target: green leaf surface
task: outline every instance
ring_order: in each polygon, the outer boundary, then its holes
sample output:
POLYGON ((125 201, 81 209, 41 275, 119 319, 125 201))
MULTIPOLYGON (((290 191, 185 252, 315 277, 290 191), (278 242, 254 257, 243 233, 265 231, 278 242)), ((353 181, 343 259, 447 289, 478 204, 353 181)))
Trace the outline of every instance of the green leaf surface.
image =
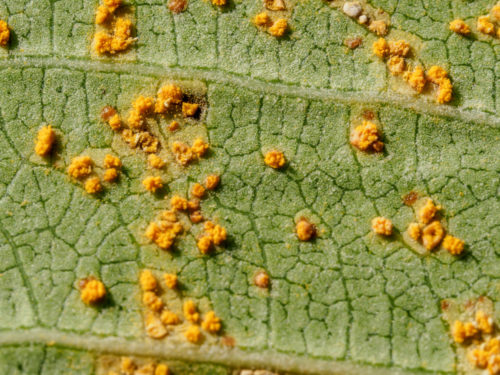
POLYGON ((390 14, 390 39, 407 39, 412 45, 415 64, 445 66, 454 84, 454 100, 448 105, 437 105, 431 94, 416 96, 372 54, 371 45, 378 37, 325 2, 319 0, 289 1, 291 32, 279 40, 253 26, 250 19, 263 8, 260 1, 235 0, 222 10, 203 0, 191 0, 185 12, 173 15, 162 0, 130 1, 138 40, 128 53, 108 58, 97 57, 91 50, 96 0, 0 0, 0 18, 8 21, 13 33, 10 46, 0 54, 0 374, 103 374, 99 362, 103 355, 150 358, 170 364, 173 374, 227 374, 242 368, 268 368, 280 372, 323 374, 384 374, 457 373, 457 351, 441 313, 441 300, 489 297, 500 316, 500 116, 500 45, 498 39, 478 34, 465 38, 448 31, 448 21, 461 17, 471 26, 496 3, 491 0, 372 0, 367 3, 390 14), (167 203, 162 197, 145 192, 140 181, 148 174, 145 154, 126 148, 99 117, 102 106, 114 105, 124 114, 138 94, 153 95, 163 83, 173 81, 207 94, 201 120, 184 126, 177 137, 191 141, 197 134, 210 141, 210 156, 184 169, 168 165, 163 175, 168 182, 164 195, 187 195, 192 184, 211 173, 221 174, 221 187, 202 201, 202 212, 228 229, 229 239, 214 255, 202 256, 195 246, 201 226, 183 233, 173 252, 163 251, 145 239, 144 228, 167 203), (210 339, 200 345, 189 344, 178 334, 156 342, 145 335, 138 275, 143 268, 179 274, 183 295, 199 302, 202 310, 212 308, 222 318, 224 334, 234 338, 234 348, 210 339), (465 256, 455 258, 442 250, 422 255, 401 236, 416 216, 401 198, 413 190, 440 203, 447 230, 467 242, 465 256), (97 197, 90 196, 64 172, 72 157, 83 153, 101 161, 107 152, 119 155, 124 165, 120 181, 97 197), (375 112, 386 148, 382 154, 360 153, 349 144, 350 128, 366 109, 375 112), (92 274, 104 281, 111 300, 95 309, 80 301, 78 281, 92 274), (36 156, 32 147, 39 127, 51 123, 58 133, 57 154, 47 160, 36 156), (293 221, 304 214, 318 226, 320 236, 312 242, 298 242, 293 221), (377 215, 392 218, 397 235, 387 239, 372 235, 369 222, 377 215), (274 147, 283 151, 289 163, 282 171, 264 165, 263 154, 274 147), (254 273, 264 268, 271 277, 271 288, 265 292, 253 284, 254 273), (352 51, 344 45, 345 38, 362 37, 363 45, 352 51))

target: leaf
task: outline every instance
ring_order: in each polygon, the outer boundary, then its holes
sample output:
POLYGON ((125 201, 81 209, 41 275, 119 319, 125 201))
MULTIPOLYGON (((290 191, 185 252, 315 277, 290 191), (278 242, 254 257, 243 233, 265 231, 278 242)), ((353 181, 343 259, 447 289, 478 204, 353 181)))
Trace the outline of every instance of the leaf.
POLYGON ((378 38, 330 4, 316 0, 287 3, 291 33, 279 40, 256 28, 249 20, 262 9, 262 3, 237 0, 221 9, 203 1, 191 0, 186 11, 173 16, 163 0, 130 3, 139 39, 132 50, 120 56, 99 59, 90 50, 96 1, 2 0, 0 15, 12 27, 13 39, 0 65, 0 374, 101 374, 104 356, 150 358, 168 362, 174 373, 223 374, 240 368, 270 368, 280 372, 374 374, 455 373, 458 359, 440 310, 441 300, 489 297, 500 312, 498 278, 500 274, 499 125, 499 45, 493 38, 476 34, 466 39, 448 31, 448 21, 460 17, 472 22, 494 5, 490 0, 450 1, 371 0, 370 5, 388 12, 391 20, 390 38, 403 38, 412 43, 414 63, 443 66, 448 70, 454 86, 454 100, 448 105, 436 105, 431 93, 416 97, 398 77, 390 77, 383 63, 372 55, 371 44, 378 38), (161 83, 173 80, 206 93, 206 118, 179 133, 188 140, 200 134, 210 140, 211 156, 183 170, 167 166, 168 194, 187 194, 190 184, 215 171, 222 176, 221 188, 202 202, 203 213, 226 226, 230 237, 226 246, 214 255, 202 256, 196 248, 196 230, 186 232, 173 253, 162 251, 144 239, 144 228, 166 202, 144 191, 140 182, 147 173, 144 155, 121 146, 113 132, 98 119, 102 106, 114 105, 124 113, 138 94, 153 95, 161 83), (224 335, 234 338, 235 348, 217 344, 190 345, 174 334, 158 343, 145 337, 137 276, 142 268, 178 273, 183 295, 213 308, 223 321, 224 335), (416 216, 401 198, 413 190, 443 205, 443 218, 450 232, 467 242, 466 255, 456 258, 443 251, 421 255, 399 236, 387 240, 371 235, 370 220, 375 216, 391 217, 397 233, 403 233, 416 216), (120 155, 124 164, 120 182, 97 198, 84 193, 64 172, 72 157, 85 152, 100 160, 108 151, 120 155), (349 146, 349 129, 366 109, 374 112, 384 135, 384 154, 364 154, 349 146), (80 302, 78 281, 91 275, 101 278, 110 294, 111 302, 93 309, 80 302), (57 156, 44 160, 33 153, 33 140, 42 124, 52 124, 58 134, 57 156), (311 243, 299 243, 294 233, 294 220, 305 214, 318 225, 320 236, 311 243), (289 165, 278 172, 263 164, 263 153, 272 148, 283 150, 289 165), (262 268, 270 274, 272 284, 268 294, 253 285, 253 275, 262 268), (345 38, 362 37, 363 44, 353 51, 344 46, 345 38))

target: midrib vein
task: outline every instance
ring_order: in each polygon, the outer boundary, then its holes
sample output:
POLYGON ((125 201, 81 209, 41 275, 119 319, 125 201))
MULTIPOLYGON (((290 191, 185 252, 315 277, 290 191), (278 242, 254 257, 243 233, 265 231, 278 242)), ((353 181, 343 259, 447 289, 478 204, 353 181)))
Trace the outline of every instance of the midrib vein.
POLYGON ((409 370, 393 367, 382 367, 356 364, 345 361, 314 359, 306 357, 289 355, 270 350, 264 352, 248 351, 237 348, 228 348, 209 344, 194 346, 181 342, 145 340, 133 341, 117 337, 102 337, 90 335, 80 335, 42 328, 35 328, 26 330, 4 331, 0 333, 0 346, 11 345, 27 345, 35 343, 59 346, 89 351, 99 354, 107 354, 152 357, 156 359, 175 360, 190 362, 221 364, 228 367, 243 368, 272 368, 279 371, 290 371, 304 374, 339 375, 358 375, 362 374, 381 375, 411 375, 436 373, 431 371, 419 370, 409 370))
POLYGON ((212 69, 170 67, 166 66, 147 64, 139 62, 108 62, 75 58, 68 59, 64 58, 35 56, 12 56, 0 62, 0 68, 61 68, 77 70, 87 72, 91 71, 100 72, 125 73, 157 77, 166 77, 174 79, 199 80, 211 83, 228 83, 252 90, 289 97, 298 97, 308 99, 328 100, 347 104, 354 103, 371 105, 376 104, 391 104, 403 108, 426 114, 431 114, 443 117, 489 126, 500 126, 500 117, 478 111, 464 110, 463 108, 444 105, 434 105, 429 103, 424 99, 419 99, 394 92, 351 92, 339 90, 305 87, 274 82, 270 82, 212 69))

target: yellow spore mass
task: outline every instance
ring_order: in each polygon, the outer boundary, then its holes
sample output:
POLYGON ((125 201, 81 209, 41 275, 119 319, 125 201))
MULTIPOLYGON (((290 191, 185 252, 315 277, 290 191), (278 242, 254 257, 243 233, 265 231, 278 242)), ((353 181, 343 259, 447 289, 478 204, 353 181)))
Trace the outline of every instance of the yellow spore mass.
POLYGON ((163 324, 168 325, 176 325, 180 323, 180 320, 177 314, 171 311, 167 310, 163 310, 160 316, 160 320, 161 320, 163 324))
POLYGON ((442 67, 438 66, 433 66, 427 71, 426 75, 429 81, 438 85, 446 78, 448 77, 448 74, 442 67))
POLYGON ((208 176, 207 176, 205 180, 205 188, 209 190, 214 190, 219 185, 220 181, 220 176, 213 174, 208 176))
POLYGON ((169 289, 174 289, 177 287, 178 283, 178 279, 177 275, 169 273, 166 273, 162 276, 164 276, 164 280, 166 285, 169 289))
POLYGON ((490 12, 494 19, 498 21, 500 21, 500 3, 498 3, 494 6, 493 6, 490 12))
POLYGON ((104 167, 107 168, 116 168, 118 169, 122 167, 122 164, 121 160, 117 157, 110 154, 106 154, 104 160, 104 167))
POLYGON ((214 311, 211 311, 207 312, 201 324, 201 327, 206 331, 212 333, 217 333, 221 328, 221 322, 219 317, 217 317, 214 311))
POLYGON ((283 18, 276 20, 268 30, 269 33, 273 36, 277 37, 281 37, 286 33, 288 26, 287 20, 283 18))
POLYGON ((443 238, 444 234, 444 229, 439 221, 434 221, 422 229, 422 243, 424 247, 428 250, 432 250, 439 245, 443 238))
POLYGON ((192 323, 196 323, 199 322, 200 316, 197 310, 195 303, 191 300, 188 300, 184 302, 183 307, 183 313, 186 320, 192 323))
POLYGON ((153 311, 158 312, 162 310, 163 308, 163 301, 152 291, 146 291, 145 293, 144 291, 142 302, 143 300, 143 304, 153 311))
POLYGON ((381 151, 384 145, 379 139, 379 132, 376 125, 372 122, 367 120, 363 120, 363 123, 352 130, 350 137, 350 141, 352 145, 362 151, 366 151, 372 149, 375 151, 381 151))
POLYGON ((453 338, 456 343, 462 343, 466 340, 476 335, 478 331, 474 324, 470 322, 463 323, 462 321, 456 320, 453 325, 452 330, 452 334, 453 338))
POLYGON ((209 235, 205 234, 199 238, 197 242, 197 246, 200 251, 202 254, 206 254, 210 252, 212 248, 212 244, 213 244, 211 237, 209 235))
POLYGON ((116 9, 122 5, 122 0, 103 0, 104 5, 113 13, 116 9))
POLYGON ((376 217, 372 219, 371 226, 374 233, 385 236, 388 236, 392 235, 393 230, 393 226, 392 221, 388 219, 383 217, 376 217))
POLYGON ((174 105, 180 104, 182 102, 183 94, 182 90, 178 86, 173 84, 171 84, 161 87, 157 94, 157 98, 155 106, 155 113, 164 113, 174 105))
POLYGON ((191 325, 184 333, 184 334, 187 340, 192 343, 197 343, 200 341, 201 337, 201 333, 197 325, 191 325))
POLYGON ((204 228, 206 232, 210 237, 212 241, 215 245, 219 245, 227 239, 227 234, 226 229, 219 225, 218 224, 216 225, 210 221, 206 221, 204 224, 204 228))
POLYGON ((133 109, 137 111, 140 115, 146 115, 150 113, 153 108, 154 104, 154 99, 151 97, 145 97, 141 95, 137 98, 136 98, 132 104, 133 109))
POLYGON ((199 107, 200 106, 196 103, 183 102, 182 105, 182 112, 185 118, 186 117, 194 117, 198 111, 199 107))
POLYGON ((316 234, 316 230, 315 226, 306 219, 305 218, 301 218, 296 224, 296 228, 295 229, 297 236, 300 241, 308 241, 314 238, 316 234))
POLYGON ((444 78, 439 85, 437 97, 436 99, 439 104, 442 104, 450 102, 452 98, 453 87, 449 78, 444 78))
POLYGON ((159 223, 151 222, 146 230, 145 236, 151 240, 162 249, 166 250, 170 249, 174 242, 177 235, 181 233, 183 229, 182 225, 179 222, 161 221, 159 223))
POLYGON ((267 152, 264 159, 265 164, 274 169, 278 169, 283 167, 285 165, 286 161, 285 157, 282 151, 272 150, 268 152, 267 152))
POLYGON ((440 208, 440 206, 435 206, 434 202, 430 199, 427 199, 427 200, 424 206, 422 206, 418 212, 418 213, 417 217, 420 223, 426 224, 430 222, 435 217, 437 212, 440 208))
POLYGON ((83 302, 88 305, 95 304, 103 300, 106 295, 106 290, 104 285, 101 281, 97 280, 90 280, 85 282, 83 286, 80 291, 80 297, 83 302))
POLYGON ((461 35, 466 35, 470 34, 470 29, 469 27, 463 20, 459 19, 455 19, 449 23, 449 29, 454 32, 461 35))
POLYGON ((369 30, 380 36, 383 36, 387 34, 388 28, 387 24, 385 21, 381 20, 376 20, 372 22, 371 23, 368 28, 369 28, 369 30))
POLYGON ((111 117, 110 118, 108 121, 109 126, 114 130, 119 130, 121 126, 121 120, 118 114, 116 114, 111 117))
POLYGON ((218 6, 225 6, 227 4, 227 0, 212 0, 212 4, 218 6))
POLYGON ((68 168, 68 174, 72 177, 78 179, 89 176, 92 171, 93 164, 92 159, 88 156, 80 156, 72 159, 72 160, 68 168))
POLYGON ((184 211, 188 209, 188 203, 187 199, 181 197, 177 195, 175 195, 171 198, 170 203, 172 209, 180 211, 184 211))
POLYGON ((95 18, 96 24, 102 24, 108 21, 108 20, 112 13, 108 7, 104 5, 99 5, 96 11, 96 16, 95 18))
POLYGON ((425 75, 423 68, 421 66, 417 66, 413 71, 405 73, 404 77, 408 83, 417 93, 421 93, 423 90, 427 81, 425 75))
POLYGON ((260 26, 267 26, 270 24, 271 20, 269 16, 266 12, 261 12, 254 17, 253 22, 255 25, 260 26))
POLYGON ((91 194, 95 194, 101 191, 102 191, 102 186, 98 177, 90 177, 92 178, 88 178, 85 182, 84 187, 87 193, 91 194))
POLYGON ((56 135, 54 131, 51 126, 52 125, 42 126, 38 132, 37 137, 35 143, 35 152, 40 156, 44 156, 48 155, 51 151, 56 140, 56 135))
POLYGON ((142 183, 146 190, 154 193, 155 192, 163 187, 163 184, 160 176, 150 176, 145 178, 142 182, 142 183))
POLYGON ((0 46, 4 46, 5 47, 9 43, 10 37, 10 30, 8 25, 5 21, 1 20, 0 21, 0 46))
POLYGON ((156 289, 158 285, 156 278, 150 270, 143 270, 140 275, 139 282, 140 286, 143 291, 152 291, 156 289))
POLYGON ((387 66, 389 71, 392 75, 400 75, 404 73, 405 72, 406 64, 405 59, 399 56, 391 56, 387 62, 387 66))
MULTIPOLYGON (((493 331, 493 319, 487 314, 483 311, 481 310, 477 310, 475 316, 476 325, 480 331, 486 334, 491 334, 493 331)), ((500 351, 500 341, 497 340, 498 348, 500 351)))
POLYGON ((373 43, 372 48, 374 54, 378 57, 383 59, 387 57, 389 54, 389 46, 387 42, 384 38, 379 38, 378 40, 373 43))
POLYGON ((410 47, 409 43, 404 40, 398 40, 396 41, 389 41, 388 44, 389 50, 389 54, 392 56, 407 57, 410 52, 410 47))
POLYGON ((443 248, 445 249, 453 255, 458 255, 462 253, 464 249, 464 241, 460 240, 460 239, 450 235, 446 235, 442 243, 443 248))
POLYGON ((195 183, 192 187, 191 192, 192 196, 199 198, 201 198, 204 196, 205 192, 205 188, 199 183, 195 183))
POLYGON ((198 158, 200 158, 205 154, 209 147, 209 145, 200 138, 196 138, 191 148, 192 153, 198 158))
POLYGON ((165 163, 160 157, 155 154, 150 154, 148 157, 148 162, 149 166, 153 168, 160 169, 164 167, 165 163))
POLYGON ((170 375, 170 372, 168 366, 164 364, 160 364, 156 366, 155 370, 154 375, 170 375))
POLYGON ((417 241, 420 239, 421 233, 421 229, 419 224, 417 223, 410 223, 407 230, 408 235, 414 240, 417 241))
POLYGON ((111 182, 115 181, 118 177, 118 170, 115 168, 109 168, 105 170, 105 172, 103 176, 103 180, 107 182, 111 182))
POLYGON ((126 374, 131 374, 135 371, 136 367, 135 363, 133 361, 130 357, 122 357, 121 362, 121 371, 126 374))
POLYGON ((498 355, 491 356, 489 359, 487 368, 490 375, 496 375, 500 374, 500 355, 496 354, 498 355))
POLYGON ((110 34, 104 31, 98 31, 94 36, 94 48, 97 53, 101 55, 111 52, 111 45, 113 38, 110 34))
POLYGON ((477 30, 482 33, 485 34, 490 35, 494 34, 495 30, 495 28, 494 24, 490 21, 489 16, 479 16, 477 22, 477 30))

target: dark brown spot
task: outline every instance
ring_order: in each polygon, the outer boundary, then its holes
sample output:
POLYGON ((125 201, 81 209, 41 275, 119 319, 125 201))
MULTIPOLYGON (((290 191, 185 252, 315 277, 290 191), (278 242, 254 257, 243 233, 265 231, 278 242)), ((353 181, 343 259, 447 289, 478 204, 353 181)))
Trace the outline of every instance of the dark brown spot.
POLYGON ((358 47, 362 44, 362 40, 360 37, 356 37, 354 38, 348 38, 344 40, 344 43, 348 48, 353 49, 357 48, 358 47))
POLYGON ((416 192, 412 191, 411 191, 403 197, 403 201, 405 205, 409 206, 413 205, 416 201, 418 197, 418 195, 416 192))
POLYGON ((374 112, 370 110, 365 110, 362 115, 365 120, 373 120, 375 116, 374 112))
POLYGON ((112 107, 110 106, 106 106, 102 108, 101 113, 101 118, 103 121, 107 121, 113 116, 116 114, 116 110, 112 107))
POLYGON ((177 14, 184 11, 187 7, 187 0, 169 0, 167 5, 170 11, 176 14, 177 14))

